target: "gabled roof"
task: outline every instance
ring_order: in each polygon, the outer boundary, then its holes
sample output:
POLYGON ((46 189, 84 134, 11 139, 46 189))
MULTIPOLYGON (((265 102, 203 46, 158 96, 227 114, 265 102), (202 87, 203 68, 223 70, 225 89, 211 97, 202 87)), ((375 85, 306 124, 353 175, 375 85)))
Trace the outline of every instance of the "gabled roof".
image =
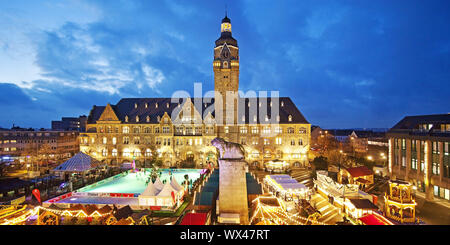
POLYGON ((160 177, 157 177, 154 183, 153 183, 155 187, 158 191, 161 191, 163 189, 164 185, 159 178, 160 177))
POLYGON ((160 197, 170 197, 172 196, 172 192, 176 193, 178 191, 174 189, 168 181, 164 186, 162 190, 159 192, 157 196, 160 197))
POLYGON ((358 177, 363 176, 372 175, 374 174, 372 170, 371 170, 365 166, 361 166, 359 167, 354 167, 345 169, 350 173, 350 175, 353 177, 358 177))
POLYGON ((112 209, 109 205, 106 205, 101 208, 97 210, 100 214, 104 214, 109 213, 113 210, 112 209))
POLYGON ((177 191, 180 191, 184 189, 175 179, 176 178, 172 178, 171 182, 170 183, 173 188, 177 191))
POLYGON ((118 209, 116 213, 114 213, 114 216, 117 220, 124 219, 132 215, 133 212, 130 206, 128 205, 119 209, 118 209))
POLYGON ((149 183, 147 187, 141 195, 138 196, 141 197, 147 197, 156 196, 159 192, 159 191, 152 182, 153 181, 149 181, 149 183))

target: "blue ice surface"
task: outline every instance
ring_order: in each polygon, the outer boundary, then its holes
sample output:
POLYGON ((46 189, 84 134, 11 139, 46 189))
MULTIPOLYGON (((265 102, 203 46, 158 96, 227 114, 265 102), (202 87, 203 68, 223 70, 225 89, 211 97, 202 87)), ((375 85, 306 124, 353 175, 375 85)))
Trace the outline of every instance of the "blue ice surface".
MULTIPOLYGON (((138 172, 131 172, 131 171, 124 175, 120 174, 99 182, 93 184, 85 187, 79 190, 79 192, 98 193, 128 193, 141 194, 145 190, 147 186, 147 182, 150 177, 151 172, 148 168, 146 172, 142 171, 138 172)), ((162 169, 160 179, 162 181, 170 181, 170 177, 169 170, 177 182, 181 185, 185 179, 184 175, 188 174, 189 178, 193 182, 200 177, 201 169, 162 169)))

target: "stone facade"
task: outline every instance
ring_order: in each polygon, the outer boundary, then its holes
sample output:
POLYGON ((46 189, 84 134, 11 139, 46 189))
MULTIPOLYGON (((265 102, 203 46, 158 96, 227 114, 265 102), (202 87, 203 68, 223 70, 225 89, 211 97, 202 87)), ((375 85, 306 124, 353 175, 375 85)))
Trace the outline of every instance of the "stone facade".
POLYGON ((219 162, 220 173, 219 180, 220 178, 219 191, 219 214, 234 214, 238 213, 240 218, 240 224, 245 225, 249 225, 248 208, 247 196, 246 173, 245 169, 247 164, 245 161, 236 160, 238 161, 228 160, 224 160, 220 159, 219 162))

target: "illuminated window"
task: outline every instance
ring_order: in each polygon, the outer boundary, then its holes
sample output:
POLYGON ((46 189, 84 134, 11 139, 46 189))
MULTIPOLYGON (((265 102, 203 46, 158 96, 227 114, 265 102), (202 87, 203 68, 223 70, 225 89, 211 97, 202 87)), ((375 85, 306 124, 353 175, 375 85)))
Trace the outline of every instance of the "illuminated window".
POLYGON ((108 153, 107 149, 103 149, 102 152, 102 156, 105 157, 109 154, 108 153))
POLYGON ((252 134, 257 134, 258 132, 258 127, 252 127, 252 134))
POLYGON ((116 137, 113 137, 112 140, 112 144, 115 145, 116 145, 117 141, 116 137))
POLYGON ((128 126, 124 126, 123 129, 123 133, 124 133, 128 134, 129 132, 129 127, 128 126))
POLYGON ((240 127, 240 133, 243 134, 247 134, 247 127, 240 127))
POLYGON ((136 157, 140 157, 141 155, 141 153, 139 149, 135 149, 133 155, 136 157))
POLYGON ((128 116, 125 116, 125 122, 128 122, 128 116))
POLYGON ((140 137, 134 137, 134 144, 140 144, 140 137))
POLYGON ((129 144, 129 137, 123 137, 123 144, 129 144))
POLYGON ((150 149, 146 149, 145 154, 146 157, 150 157, 152 154, 150 149))
POLYGON ((125 149, 123 153, 124 158, 125 157, 129 157, 130 156, 130 152, 129 149, 125 149))
POLYGON ((278 138, 280 137, 276 138, 276 143, 277 145, 281 145, 282 143, 282 138, 278 138))
POLYGON ((136 116, 136 122, 139 122, 139 116, 136 116))
POLYGON ((225 126, 224 129, 225 133, 229 133, 229 129, 228 126, 225 126))
POLYGON ((268 139, 264 139, 264 145, 269 145, 270 144, 270 140, 268 139))
POLYGON ((103 144, 107 144, 107 138, 105 137, 103 137, 103 144))
POLYGON ((112 152, 112 156, 117 156, 117 149, 113 149, 112 152))

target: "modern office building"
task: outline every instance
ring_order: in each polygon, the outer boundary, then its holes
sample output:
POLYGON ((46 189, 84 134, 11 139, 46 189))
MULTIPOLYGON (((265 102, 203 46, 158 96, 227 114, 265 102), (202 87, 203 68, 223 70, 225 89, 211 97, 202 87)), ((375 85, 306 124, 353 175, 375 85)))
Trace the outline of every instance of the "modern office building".
POLYGON ((391 178, 405 180, 416 186, 417 190, 426 193, 426 197, 429 201, 435 197, 450 200, 450 174, 449 170, 450 160, 449 150, 450 136, 450 114, 439 114, 435 115, 406 116, 386 133, 389 140, 389 163, 388 167, 391 178))

